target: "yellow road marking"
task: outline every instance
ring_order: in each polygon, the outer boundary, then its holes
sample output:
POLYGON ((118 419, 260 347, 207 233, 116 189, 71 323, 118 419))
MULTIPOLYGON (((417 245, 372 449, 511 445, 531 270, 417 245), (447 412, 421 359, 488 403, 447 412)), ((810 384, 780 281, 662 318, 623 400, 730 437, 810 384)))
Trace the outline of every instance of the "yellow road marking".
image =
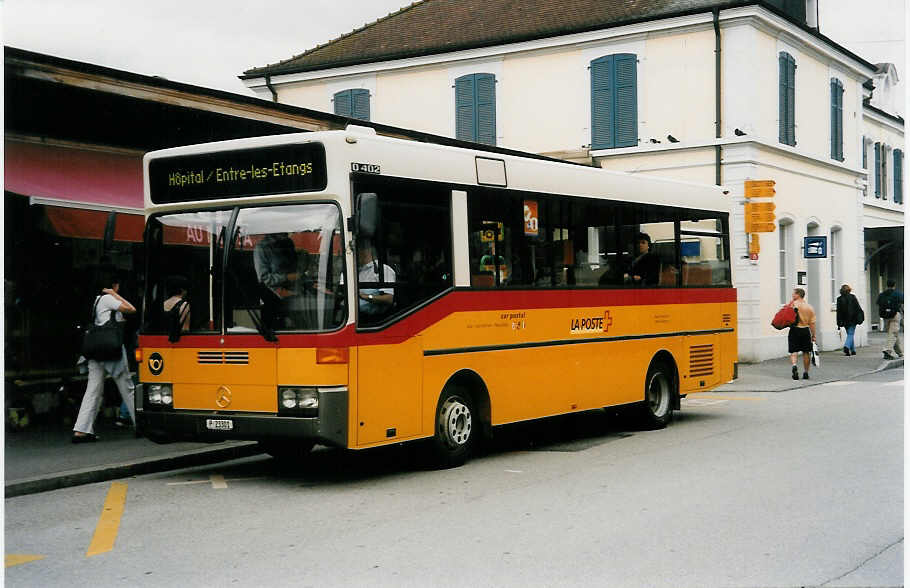
POLYGON ((112 550, 117 536, 126 498, 127 484, 118 482, 113 482, 109 491, 92 540, 86 553, 86 558, 112 550))
POLYGON ((46 556, 40 555, 14 554, 5 554, 5 566, 6 568, 27 563, 42 559, 46 556))

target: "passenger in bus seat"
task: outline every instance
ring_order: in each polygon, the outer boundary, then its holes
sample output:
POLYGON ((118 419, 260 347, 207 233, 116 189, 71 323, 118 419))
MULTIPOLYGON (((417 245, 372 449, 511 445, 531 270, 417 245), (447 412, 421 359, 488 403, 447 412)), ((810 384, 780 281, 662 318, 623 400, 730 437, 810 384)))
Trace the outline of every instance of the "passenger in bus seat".
POLYGON ((651 238, 647 233, 639 232, 636 237, 637 250, 639 254, 632 263, 628 273, 624 276, 626 281, 631 281, 634 285, 649 286, 657 285, 659 280, 660 266, 660 261, 657 255, 651 252, 651 238))
POLYGON ((170 313, 179 303, 181 306, 174 312, 177 312, 176 321, 180 326, 179 331, 188 331, 190 327, 190 304, 187 298, 188 289, 187 291, 188 280, 183 276, 171 276, 167 281, 167 287, 166 292, 168 297, 163 303, 163 308, 166 313, 170 313))
MULTIPOLYGON (((383 282, 384 284, 396 282, 396 272, 387 264, 380 265, 379 261, 376 257, 372 243, 368 241, 361 241, 358 245, 358 280, 359 284, 383 282)), ((359 299, 359 312, 363 315, 373 317, 388 313, 392 308, 394 301, 394 288, 384 287, 376 288, 360 288, 358 293, 359 299)))

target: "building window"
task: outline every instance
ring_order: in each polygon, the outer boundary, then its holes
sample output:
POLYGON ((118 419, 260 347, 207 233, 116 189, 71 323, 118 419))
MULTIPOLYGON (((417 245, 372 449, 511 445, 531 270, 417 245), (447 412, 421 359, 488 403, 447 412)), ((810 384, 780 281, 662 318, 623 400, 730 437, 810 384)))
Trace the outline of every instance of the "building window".
POLYGON ((370 97, 369 90, 365 89, 351 89, 338 92, 333 96, 334 110, 334 114, 365 121, 370 121, 370 97))
POLYGON ((899 149, 894 149, 894 160, 893 164, 894 168, 893 174, 894 178, 894 186, 893 199, 895 203, 902 203, 902 193, 903 189, 902 182, 902 173, 903 151, 899 149))
POLYGON ((880 142, 876 142, 873 147, 874 153, 874 187, 875 185, 874 193, 876 198, 881 198, 882 194, 882 147, 880 142))
POLYGON ((840 161, 844 161, 843 148, 843 96, 844 90, 843 85, 839 79, 832 78, 830 82, 831 96, 831 102, 830 106, 831 112, 831 158, 840 161))
POLYGON ((467 74, 455 80, 456 108, 456 139, 489 145, 496 145, 496 110, 495 75, 487 73, 467 74))
POLYGON ((836 300, 839 293, 839 285, 842 280, 842 273, 840 249, 841 249, 841 238, 842 232, 840 228, 833 228, 831 232, 829 251, 830 269, 831 291, 831 297, 832 305, 836 300))
POLYGON ((779 141, 785 145, 796 146, 795 131, 795 71, 796 67, 795 60, 789 53, 781 52, 779 56, 779 141))
POLYGON ((637 57, 633 54, 615 54, 594 59, 590 64, 591 78, 591 149, 597 149, 638 146, 637 97, 637 57))
POLYGON ((861 145, 862 159, 862 165, 863 169, 868 169, 867 145, 865 136, 863 136, 861 145))
POLYGON ((788 277, 791 273, 790 269, 793 262, 793 257, 789 246, 792 236, 793 225, 790 221, 780 220, 779 227, 779 288, 781 304, 785 304, 791 300, 788 277))

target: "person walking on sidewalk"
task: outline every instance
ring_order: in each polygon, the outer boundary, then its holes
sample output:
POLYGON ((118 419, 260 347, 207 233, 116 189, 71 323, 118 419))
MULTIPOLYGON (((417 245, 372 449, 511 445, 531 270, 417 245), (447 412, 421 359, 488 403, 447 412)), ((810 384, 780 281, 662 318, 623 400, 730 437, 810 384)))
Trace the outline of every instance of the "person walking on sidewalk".
POLYGON ((876 302, 879 308, 879 315, 884 321, 884 330, 887 334, 886 341, 882 351, 884 359, 894 359, 891 350, 897 353, 898 357, 903 357, 900 335, 900 324, 903 311, 903 294, 896 290, 896 281, 888 280, 887 289, 879 294, 876 302))
POLYGON ((797 355, 802 352, 804 368, 803 379, 808 380, 813 343, 816 339, 816 317, 814 309, 805 299, 805 291, 801 288, 795 288, 792 295, 792 305, 798 312, 798 323, 790 328, 788 335, 788 349, 790 354, 792 371, 792 379, 798 380, 797 355))
POLYGON ((864 322, 864 313, 857 299, 852 293, 852 288, 847 284, 843 284, 840 289, 840 295, 837 299, 836 308, 836 317, 838 328, 844 328, 846 333, 846 339, 843 348, 844 356, 856 355, 854 340, 854 335, 856 326, 864 322))
MULTIPOLYGON (((128 367, 125 348, 121 344, 121 355, 119 359, 103 361, 88 359, 88 371, 89 375, 86 389, 73 430, 72 443, 82 443, 96 441, 97 437, 94 433, 94 423, 103 398, 105 372, 109 373, 114 380, 123 400, 127 406, 130 418, 135 423, 133 388, 128 367)), ((95 300, 95 324, 101 325, 109 320, 109 316, 113 313, 118 323, 123 321, 123 313, 136 313, 135 307, 118 293, 120 286, 119 279, 114 278, 101 290, 101 294, 95 300)))

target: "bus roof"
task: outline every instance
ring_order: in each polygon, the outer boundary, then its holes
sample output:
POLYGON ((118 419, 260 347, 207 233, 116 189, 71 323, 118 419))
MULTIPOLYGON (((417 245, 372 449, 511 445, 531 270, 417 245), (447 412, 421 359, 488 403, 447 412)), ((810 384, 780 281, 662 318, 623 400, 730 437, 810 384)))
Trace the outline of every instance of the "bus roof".
MULTIPOLYGON (((535 193, 597 198, 648 204, 677 206, 723 212, 729 212, 730 202, 723 187, 625 172, 617 172, 533 154, 466 143, 462 146, 442 145, 376 135, 373 128, 350 126, 345 130, 295 133, 224 141, 171 148, 147 153, 144 158, 145 200, 147 209, 172 208, 172 204, 164 205, 152 203, 149 191, 149 163, 160 159, 308 143, 322 143, 325 147, 330 180, 327 190, 332 188, 332 171, 343 165, 345 173, 359 170, 384 176, 448 183, 455 189, 477 186, 535 193)), ((207 206, 222 205, 237 198, 207 199, 194 200, 207 206)), ((182 208, 190 202, 180 202, 182 208)))

